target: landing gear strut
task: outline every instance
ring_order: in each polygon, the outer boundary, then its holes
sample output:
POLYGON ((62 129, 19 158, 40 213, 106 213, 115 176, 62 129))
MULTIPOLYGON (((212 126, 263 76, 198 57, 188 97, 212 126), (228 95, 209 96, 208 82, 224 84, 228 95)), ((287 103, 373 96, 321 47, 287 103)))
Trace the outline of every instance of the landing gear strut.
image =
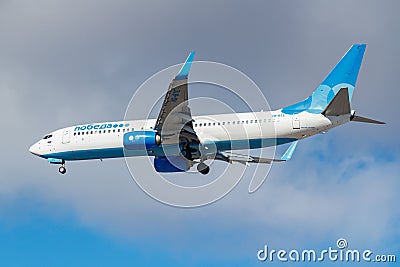
POLYGON ((205 162, 201 162, 197 165, 197 169, 201 174, 205 175, 208 174, 210 170, 209 166, 204 163, 205 162))

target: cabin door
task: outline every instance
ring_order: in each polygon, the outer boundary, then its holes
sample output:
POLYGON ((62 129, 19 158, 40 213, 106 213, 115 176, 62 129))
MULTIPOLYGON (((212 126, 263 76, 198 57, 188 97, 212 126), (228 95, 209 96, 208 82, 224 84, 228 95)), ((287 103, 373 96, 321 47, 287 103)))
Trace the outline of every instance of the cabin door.
POLYGON ((62 143, 65 144, 71 143, 70 142, 70 129, 65 129, 63 133, 62 139, 62 143))
POLYGON ((292 125, 293 129, 300 129, 300 118, 299 114, 294 114, 292 117, 292 125))

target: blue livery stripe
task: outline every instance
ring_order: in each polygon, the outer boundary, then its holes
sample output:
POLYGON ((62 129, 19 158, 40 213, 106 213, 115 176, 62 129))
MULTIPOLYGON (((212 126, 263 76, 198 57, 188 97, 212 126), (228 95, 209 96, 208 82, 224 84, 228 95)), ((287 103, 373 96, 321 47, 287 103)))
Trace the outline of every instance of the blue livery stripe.
MULTIPOLYGON (((140 151, 136 151, 124 150, 123 147, 117 147, 113 148, 94 149, 82 150, 78 150, 53 153, 40 156, 47 159, 61 159, 70 161, 79 160, 104 159, 107 158, 115 158, 124 157, 124 151, 126 156, 146 156, 147 152, 142 150, 140 151)), ((215 142, 217 150, 221 151, 235 149, 246 149, 250 148, 253 149, 278 145, 289 143, 298 140, 294 138, 267 138, 265 139, 238 140, 224 141, 219 141, 215 142)), ((161 150, 159 151, 155 150, 155 154, 151 154, 150 156, 164 156, 161 150)), ((211 145, 210 143, 207 145, 211 145)))

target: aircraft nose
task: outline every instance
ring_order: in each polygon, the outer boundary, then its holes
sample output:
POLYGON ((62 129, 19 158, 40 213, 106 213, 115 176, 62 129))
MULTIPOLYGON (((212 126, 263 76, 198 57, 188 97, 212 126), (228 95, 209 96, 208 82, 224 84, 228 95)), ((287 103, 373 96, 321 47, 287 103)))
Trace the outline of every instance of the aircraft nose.
POLYGON ((39 156, 39 153, 37 143, 33 144, 29 149, 29 152, 37 156, 39 156))

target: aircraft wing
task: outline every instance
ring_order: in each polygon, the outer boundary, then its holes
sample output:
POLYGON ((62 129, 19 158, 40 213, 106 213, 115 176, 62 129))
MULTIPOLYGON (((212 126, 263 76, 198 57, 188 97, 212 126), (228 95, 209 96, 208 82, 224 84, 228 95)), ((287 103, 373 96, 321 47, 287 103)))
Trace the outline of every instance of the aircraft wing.
POLYGON ((253 163, 261 163, 270 164, 273 162, 282 162, 290 160, 297 145, 298 141, 294 141, 289 147, 281 158, 279 159, 262 158, 248 155, 238 154, 230 152, 220 152, 216 155, 215 159, 225 161, 231 163, 236 162, 248 165, 248 164, 253 163))
POLYGON ((190 109, 188 105, 188 77, 194 56, 194 50, 189 55, 186 61, 175 78, 171 81, 155 125, 155 129, 161 137, 162 144, 177 144, 183 141, 190 143, 199 143, 199 139, 193 128, 193 121, 190 109))

